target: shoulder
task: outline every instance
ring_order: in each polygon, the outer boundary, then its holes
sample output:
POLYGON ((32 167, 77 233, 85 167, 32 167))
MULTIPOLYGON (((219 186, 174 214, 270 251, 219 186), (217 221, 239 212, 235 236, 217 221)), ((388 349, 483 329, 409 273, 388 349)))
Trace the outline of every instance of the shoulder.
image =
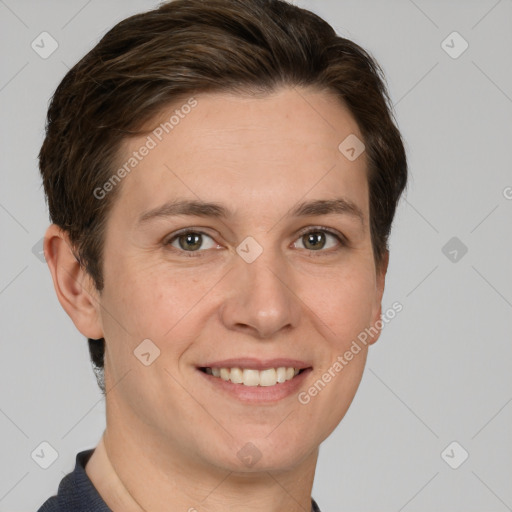
POLYGON ((94 451, 94 448, 77 453, 76 458, 75 469, 70 473, 63 477, 58 487, 57 494, 47 499, 37 512, 113 512, 105 503, 93 485, 85 470, 85 465, 94 451))

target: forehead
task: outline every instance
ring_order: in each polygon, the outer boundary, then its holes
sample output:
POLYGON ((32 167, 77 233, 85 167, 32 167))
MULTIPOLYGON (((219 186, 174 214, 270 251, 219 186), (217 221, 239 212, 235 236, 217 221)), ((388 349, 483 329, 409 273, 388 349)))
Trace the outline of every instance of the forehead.
POLYGON ((176 197, 218 201, 225 199, 235 206, 240 205, 271 209, 276 206, 275 200, 297 202, 310 192, 326 198, 339 196, 340 192, 347 193, 365 209, 367 192, 366 154, 362 154, 352 162, 340 151, 339 146, 349 136, 363 140, 356 122, 347 107, 334 94, 308 89, 285 88, 264 97, 225 93, 205 93, 182 99, 160 113, 151 123, 146 135, 126 140, 120 151, 119 167, 131 159, 133 164, 123 181, 116 207, 130 206, 130 216, 176 197))

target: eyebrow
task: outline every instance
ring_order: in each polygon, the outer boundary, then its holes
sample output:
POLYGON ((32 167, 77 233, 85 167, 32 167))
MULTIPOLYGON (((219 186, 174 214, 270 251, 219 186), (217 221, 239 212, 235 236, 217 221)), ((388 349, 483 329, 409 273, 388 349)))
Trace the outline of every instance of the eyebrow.
MULTIPOLYGON (((163 218, 182 215, 219 218, 227 218, 235 216, 233 212, 221 204, 213 202, 206 202, 198 200, 176 200, 167 202, 162 205, 144 212, 138 217, 137 225, 144 224, 156 218, 163 218)), ((358 220, 364 227, 364 215, 361 209, 353 202, 345 198, 340 197, 335 199, 325 200, 314 200, 300 203, 287 213, 285 217, 294 217, 315 216, 331 214, 335 214, 346 215, 358 220)))

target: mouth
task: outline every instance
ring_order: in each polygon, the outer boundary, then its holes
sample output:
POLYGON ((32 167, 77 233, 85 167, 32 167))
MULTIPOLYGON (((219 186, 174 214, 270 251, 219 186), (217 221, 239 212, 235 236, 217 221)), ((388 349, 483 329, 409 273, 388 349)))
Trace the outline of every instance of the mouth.
POLYGON ((290 399, 297 394, 304 385, 313 369, 311 362, 283 357, 283 358, 264 359, 251 357, 242 357, 211 361, 205 361, 196 366, 196 371, 207 385, 209 390, 248 405, 265 405, 273 406, 285 399, 290 399))
POLYGON ((211 376, 233 384, 237 384, 242 386, 255 387, 268 387, 283 384, 292 380, 309 368, 300 368, 288 366, 280 366, 278 367, 271 367, 260 370, 251 368, 231 367, 199 367, 198 369, 204 373, 211 376))

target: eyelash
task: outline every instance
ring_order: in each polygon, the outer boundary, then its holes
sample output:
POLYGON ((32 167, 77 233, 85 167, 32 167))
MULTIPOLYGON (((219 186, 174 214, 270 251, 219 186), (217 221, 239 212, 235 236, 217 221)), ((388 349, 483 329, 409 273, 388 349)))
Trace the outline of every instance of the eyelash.
MULTIPOLYGON (((338 251, 343 248, 348 246, 348 241, 342 234, 330 229, 321 227, 310 227, 299 233, 297 240, 310 233, 325 233, 334 237, 340 245, 339 247, 326 250, 312 250, 304 249, 307 251, 316 256, 316 254, 321 255, 326 253, 331 254, 338 251)), ((205 235, 213 240, 213 237, 202 231, 189 228, 186 228, 173 234, 164 242, 164 246, 168 247, 172 250, 178 253, 187 255, 184 257, 201 257, 201 254, 209 250, 186 251, 180 248, 172 247, 171 245, 175 240, 184 235, 193 234, 205 235)))

